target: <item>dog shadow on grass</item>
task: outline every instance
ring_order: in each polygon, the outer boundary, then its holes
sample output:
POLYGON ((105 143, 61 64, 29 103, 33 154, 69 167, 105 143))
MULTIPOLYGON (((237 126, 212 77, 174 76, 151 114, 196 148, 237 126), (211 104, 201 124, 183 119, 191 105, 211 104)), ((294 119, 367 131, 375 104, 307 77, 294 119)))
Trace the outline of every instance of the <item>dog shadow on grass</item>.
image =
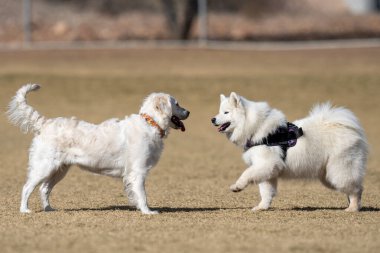
MULTIPOLYGON (((300 211, 311 212, 315 211, 332 210, 342 211, 347 207, 316 207, 308 206, 306 207, 294 207, 289 210, 296 211, 300 211)), ((362 207, 360 210, 360 212, 380 212, 380 208, 367 206, 369 207, 362 207)))
MULTIPOLYGON (((151 207, 152 210, 156 210, 160 212, 161 213, 171 213, 192 212, 210 212, 228 210, 241 210, 248 209, 245 207, 223 208, 215 207, 151 207)), ((121 206, 113 206, 94 208, 85 208, 65 209, 64 211, 70 212, 83 211, 137 211, 136 207, 129 206, 123 205, 119 205, 121 206)))
MULTIPOLYGON (((152 210, 156 210, 162 213, 176 213, 199 212, 214 212, 218 211, 239 210, 250 210, 250 207, 230 207, 226 208, 220 207, 152 207, 152 210)), ((85 208, 63 209, 67 212, 92 211, 137 211, 136 207, 124 205, 120 205, 118 206, 111 206, 95 208, 85 208)), ((323 207, 308 206, 304 207, 295 207, 288 209, 281 209, 271 208, 267 211, 296 211, 305 212, 324 211, 322 210, 331 211, 343 211, 346 207, 323 207)), ((380 208, 367 206, 361 208, 360 212, 380 212, 380 208)))

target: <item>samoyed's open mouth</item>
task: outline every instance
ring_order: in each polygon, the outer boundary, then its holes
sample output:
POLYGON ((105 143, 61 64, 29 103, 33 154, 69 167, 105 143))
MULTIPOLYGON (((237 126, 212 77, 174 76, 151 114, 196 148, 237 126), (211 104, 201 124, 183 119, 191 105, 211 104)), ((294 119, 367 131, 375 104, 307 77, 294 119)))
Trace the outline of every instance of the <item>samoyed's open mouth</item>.
POLYGON ((185 127, 183 123, 178 117, 173 115, 171 118, 171 122, 178 128, 176 129, 181 129, 182 133, 183 132, 185 131, 185 127))
POLYGON ((224 132, 231 124, 231 122, 227 122, 223 124, 218 128, 219 133, 220 132, 224 132))

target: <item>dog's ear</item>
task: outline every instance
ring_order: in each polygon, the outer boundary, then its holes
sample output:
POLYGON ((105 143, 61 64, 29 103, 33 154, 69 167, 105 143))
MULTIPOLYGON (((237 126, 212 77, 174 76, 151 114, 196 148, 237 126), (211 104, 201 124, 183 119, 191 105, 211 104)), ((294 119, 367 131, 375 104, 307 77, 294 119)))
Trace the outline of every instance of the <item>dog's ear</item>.
POLYGON ((220 101, 223 102, 226 98, 224 94, 221 94, 220 97, 220 101))
POLYGON ((161 113, 165 115, 170 115, 171 111, 171 105, 170 100, 168 96, 162 95, 161 94, 156 96, 155 95, 154 102, 154 106, 155 110, 156 110, 161 113))
POLYGON ((241 107, 242 105, 240 96, 235 93, 236 92, 231 92, 229 99, 229 101, 233 106, 237 108, 237 107, 241 107))

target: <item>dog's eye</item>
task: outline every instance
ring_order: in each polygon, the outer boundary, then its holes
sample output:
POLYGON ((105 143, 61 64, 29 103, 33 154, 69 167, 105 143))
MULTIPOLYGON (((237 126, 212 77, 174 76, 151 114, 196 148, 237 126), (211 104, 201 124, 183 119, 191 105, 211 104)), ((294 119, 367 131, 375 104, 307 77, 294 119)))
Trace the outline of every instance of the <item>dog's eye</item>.
POLYGON ((179 103, 177 101, 175 105, 178 106, 179 106, 179 103))
POLYGON ((224 112, 224 114, 228 114, 230 112, 224 112))

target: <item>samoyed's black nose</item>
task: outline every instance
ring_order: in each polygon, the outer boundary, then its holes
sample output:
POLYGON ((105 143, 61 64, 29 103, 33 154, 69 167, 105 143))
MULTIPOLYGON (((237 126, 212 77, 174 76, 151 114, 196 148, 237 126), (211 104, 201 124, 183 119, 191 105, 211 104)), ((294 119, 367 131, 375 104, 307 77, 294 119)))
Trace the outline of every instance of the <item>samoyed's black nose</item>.
POLYGON ((211 121, 215 126, 216 118, 213 118, 212 117, 211 121))

